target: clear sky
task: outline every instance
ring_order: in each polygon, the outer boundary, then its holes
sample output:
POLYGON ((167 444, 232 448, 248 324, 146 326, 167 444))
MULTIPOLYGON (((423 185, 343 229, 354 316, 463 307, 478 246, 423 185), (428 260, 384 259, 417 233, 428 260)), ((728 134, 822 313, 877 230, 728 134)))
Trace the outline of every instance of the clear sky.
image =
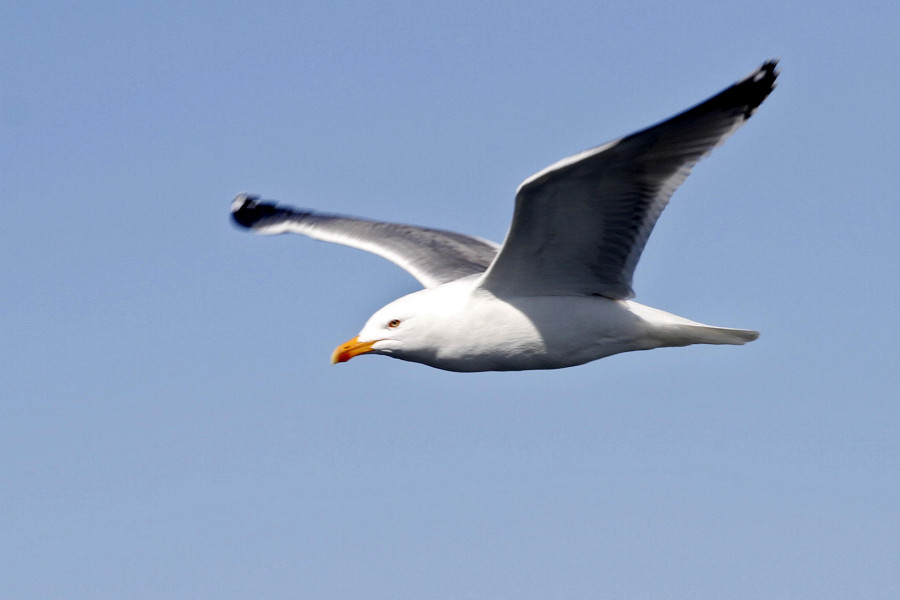
POLYGON ((900 79, 897 2, 614 2, 387 2, 0 3, 0 177, 4 194, 0 236, 0 596, 3 600, 212 598, 419 599, 899 598, 900 592, 900 265, 897 188, 900 79), (292 236, 262 238, 235 229, 228 220, 229 201, 242 190, 297 206, 445 228, 503 241, 518 182, 554 161, 665 118, 726 87, 772 56, 782 59, 780 85, 747 125, 695 169, 663 215, 636 271, 637 301, 716 325, 759 329, 761 340, 743 347, 695 347, 619 355, 576 368, 550 372, 455 374, 381 357, 363 357, 332 368, 328 356, 381 305, 418 287, 408 274, 374 255, 292 236))

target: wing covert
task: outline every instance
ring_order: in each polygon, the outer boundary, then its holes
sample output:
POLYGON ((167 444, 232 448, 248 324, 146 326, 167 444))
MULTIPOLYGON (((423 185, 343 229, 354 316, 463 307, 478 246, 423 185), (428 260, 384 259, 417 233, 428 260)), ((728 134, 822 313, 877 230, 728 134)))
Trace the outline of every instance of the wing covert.
POLYGON ((499 246, 493 242, 457 233, 408 225, 390 223, 291 209, 267 202, 261 202, 257 196, 240 193, 232 203, 232 217, 237 224, 262 234, 298 233, 318 240, 336 243, 371 252, 393 262, 410 273, 427 288, 432 287, 470 275, 483 272, 495 257, 499 246))
POLYGON ((601 295, 616 299, 631 299, 633 273, 651 231, 676 188, 686 179, 695 164, 742 125, 774 88, 777 73, 775 60, 765 63, 746 78, 692 108, 647 129, 559 161, 525 180, 517 191, 514 216, 507 239, 479 285, 499 295, 601 295))

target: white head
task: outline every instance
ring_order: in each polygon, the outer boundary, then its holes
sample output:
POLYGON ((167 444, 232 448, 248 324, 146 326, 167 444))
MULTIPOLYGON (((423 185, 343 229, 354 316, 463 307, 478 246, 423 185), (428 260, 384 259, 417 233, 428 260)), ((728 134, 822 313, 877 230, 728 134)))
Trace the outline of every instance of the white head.
POLYGON ((344 362, 360 354, 379 354, 453 371, 470 371, 518 369, 521 362, 543 355, 545 343, 530 317, 514 306, 474 287, 477 277, 465 278, 436 287, 422 290, 398 299, 379 310, 369 319, 357 337, 338 347, 333 353, 332 363, 344 362))
POLYGON ((460 294, 454 292, 451 286, 445 285, 416 292, 395 300, 373 314, 356 337, 337 347, 332 356, 332 363, 345 362, 354 357, 363 354, 381 354, 412 361, 429 363, 448 334, 452 334, 454 327, 449 323, 462 307, 460 294))

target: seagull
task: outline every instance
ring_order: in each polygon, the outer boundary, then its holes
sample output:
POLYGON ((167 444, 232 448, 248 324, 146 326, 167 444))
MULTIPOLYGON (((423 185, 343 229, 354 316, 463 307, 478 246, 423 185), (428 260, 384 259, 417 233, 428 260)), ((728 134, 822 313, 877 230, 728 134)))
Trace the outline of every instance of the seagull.
POLYGON ((652 229, 676 188, 686 179, 694 165, 741 126, 775 88, 777 60, 768 61, 741 80, 698 105, 656 125, 561 160, 526 179, 517 189, 512 222, 503 246, 487 240, 448 231, 294 209, 262 200, 258 196, 241 192, 232 202, 231 215, 236 224, 260 234, 295 233, 368 251, 392 261, 415 277, 425 288, 395 300, 374 313, 356 337, 334 349, 332 363, 341 363, 360 355, 383 355, 455 372, 504 371, 568 368, 622 352, 702 344, 744 344, 758 338, 757 331, 710 326, 634 302, 632 276, 652 229))

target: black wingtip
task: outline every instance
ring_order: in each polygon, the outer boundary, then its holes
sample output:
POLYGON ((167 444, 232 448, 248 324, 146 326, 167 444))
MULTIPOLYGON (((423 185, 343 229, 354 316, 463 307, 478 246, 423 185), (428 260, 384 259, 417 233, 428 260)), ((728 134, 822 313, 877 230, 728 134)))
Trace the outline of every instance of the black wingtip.
POLYGON ((776 81, 781 71, 777 70, 778 59, 772 59, 768 60, 746 77, 733 86, 735 93, 740 94, 746 99, 744 114, 745 119, 749 118, 776 87, 776 81))
POLYGON ((780 73, 777 67, 780 59, 773 58, 768 60, 750 75, 747 79, 749 79, 756 83, 763 83, 771 89, 775 88, 775 82, 780 73))
POLYGON ((245 193, 240 193, 234 199, 231 206, 231 215, 235 223, 246 228, 251 228, 260 221, 275 214, 278 210, 274 204, 270 203, 260 202, 260 197, 256 195, 245 193))

